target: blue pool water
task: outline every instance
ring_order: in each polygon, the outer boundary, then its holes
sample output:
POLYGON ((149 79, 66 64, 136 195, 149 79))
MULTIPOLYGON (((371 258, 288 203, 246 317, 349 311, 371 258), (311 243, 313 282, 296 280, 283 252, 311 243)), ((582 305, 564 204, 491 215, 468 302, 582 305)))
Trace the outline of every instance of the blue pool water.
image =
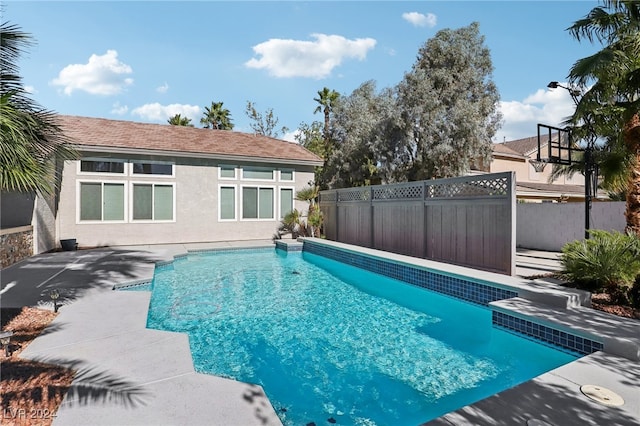
POLYGON ((491 310, 435 293, 395 280, 308 253, 287 253, 274 249, 191 255, 155 272, 147 327, 188 333, 196 371, 262 385, 284 425, 328 424, 351 425, 416 425, 513 386, 575 359, 577 357, 491 327, 491 310))

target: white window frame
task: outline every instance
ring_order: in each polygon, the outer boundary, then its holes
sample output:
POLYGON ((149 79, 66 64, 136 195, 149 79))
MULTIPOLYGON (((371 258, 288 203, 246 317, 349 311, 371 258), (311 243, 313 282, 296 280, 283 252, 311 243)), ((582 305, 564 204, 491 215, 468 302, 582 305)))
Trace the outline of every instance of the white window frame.
POLYGON ((141 178, 150 177, 154 179, 160 179, 175 178, 175 163, 171 162, 155 161, 133 160, 127 164, 129 171, 129 176, 136 178, 141 178), (172 165, 172 171, 171 175, 152 174, 134 173, 134 164, 153 164, 172 165))
POLYGON ((218 179, 221 180, 237 180, 238 172, 238 168, 235 166, 227 164, 220 164, 222 165, 218 165, 218 179), (234 170, 234 177, 223 177, 222 174, 222 169, 225 168, 233 168, 234 170))
MULTIPOLYGON (((155 224, 160 223, 176 223, 176 207, 177 203, 176 196, 176 186, 175 182, 149 181, 139 181, 130 181, 129 184, 130 189, 129 194, 129 205, 128 218, 130 223, 140 224, 143 223, 151 223, 155 224), (152 194, 155 198, 155 185, 164 186, 172 186, 172 199, 173 203, 172 210, 172 220, 140 219, 133 219, 134 211, 133 210, 134 200, 133 201, 134 194, 134 185, 153 185, 152 194)), ((153 200, 152 202, 152 215, 155 216, 155 211, 153 208, 153 200)))
POLYGON ((217 217, 219 222, 234 222, 238 220, 239 214, 239 208, 238 187, 236 184, 218 184, 218 198, 217 207, 218 213, 217 217), (222 199, 221 194, 221 188, 234 188, 234 219, 221 219, 221 203, 222 199))
POLYGON ((294 183, 295 181, 295 170, 293 169, 286 169, 282 170, 278 170, 278 177, 279 181, 284 182, 289 182, 294 183), (290 180, 283 180, 281 177, 281 175, 283 171, 286 172, 291 172, 292 176, 292 179, 290 180))
POLYGON ((277 192, 277 187, 270 185, 256 185, 249 184, 245 185, 241 185, 240 190, 240 197, 239 204, 240 208, 239 217, 240 221, 262 221, 260 222, 276 221, 277 204, 279 201, 279 196, 277 192), (258 197, 259 197, 259 190, 262 189, 272 189, 273 193, 272 218, 260 218, 259 202, 259 198, 258 199, 258 218, 244 218, 244 188, 254 188, 258 189, 258 197))
POLYGON ((281 190, 285 189, 286 190, 288 189, 292 190, 292 209, 296 209, 295 202, 296 201, 295 196, 296 188, 293 186, 279 186, 278 189, 278 209, 277 207, 278 213, 278 220, 282 220, 284 217, 281 207, 281 190))
MULTIPOLYGON (((84 179, 76 181, 76 224, 80 225, 111 224, 118 224, 127 223, 128 199, 128 186, 126 181, 122 180, 94 180, 84 179), (104 203, 104 184, 119 184, 123 185, 123 198, 124 196, 123 205, 123 220, 81 220, 81 184, 88 183, 93 184, 100 183, 102 187, 102 199, 104 203)), ((104 206, 101 206, 101 217, 104 217, 104 206)))
POLYGON ((108 176, 121 177, 128 175, 128 163, 126 160, 111 158, 99 158, 90 157, 77 160, 77 175, 82 176, 99 176, 104 177, 108 176), (110 162, 123 163, 123 173, 98 172, 85 172, 81 170, 82 161, 105 162, 110 162))
POLYGON ((240 176, 242 181, 246 181, 267 182, 275 182, 276 180, 277 171, 272 168, 262 167, 245 167, 247 168, 242 168, 240 172, 240 176), (272 177, 271 179, 248 178, 245 178, 244 175, 245 170, 252 171, 271 171, 272 177))

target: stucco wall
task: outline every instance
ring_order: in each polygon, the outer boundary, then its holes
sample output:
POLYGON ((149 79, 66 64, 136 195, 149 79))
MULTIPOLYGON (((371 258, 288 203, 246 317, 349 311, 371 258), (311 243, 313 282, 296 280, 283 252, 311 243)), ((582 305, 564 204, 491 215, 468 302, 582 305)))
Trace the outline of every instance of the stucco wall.
MULTIPOLYGON (((554 251, 560 251, 563 245, 571 241, 584 238, 585 212, 585 203, 518 203, 517 208, 517 224, 516 243, 518 247, 554 251)), ((624 215, 625 207, 625 202, 594 202, 592 206, 590 218, 590 228, 611 231, 624 231, 625 225, 625 219, 624 215)))
MULTIPOLYGON (((258 185, 274 187, 276 196, 275 201, 278 206, 279 187, 293 187, 297 190, 307 187, 309 181, 313 180, 313 167, 283 166, 259 164, 260 167, 295 169, 294 177, 295 181, 283 182, 276 180, 268 182, 235 179, 220 181, 218 177, 218 164, 212 160, 192 159, 173 159, 176 163, 174 167, 174 177, 170 178, 165 177, 117 176, 78 174, 78 161, 66 162, 64 170, 58 217, 58 239, 76 238, 80 247, 119 245, 175 243, 262 239, 271 239, 280 223, 279 219, 267 220, 244 220, 240 218, 241 204, 240 189, 242 185, 258 185), (78 221, 78 187, 77 180, 88 181, 125 181, 130 189, 130 182, 175 183, 175 221, 170 223, 132 223, 128 218, 126 223, 83 223, 78 221), (236 206, 237 220, 229 222, 218 220, 218 195, 220 183, 237 186, 236 206)), ((307 202, 294 201, 295 209, 307 211, 307 202)), ((250 167, 250 164, 231 163, 237 167, 250 167)))
MULTIPOLYGON (((553 165, 548 164, 542 172, 536 172, 528 160, 502 157, 495 156, 490 164, 490 172, 493 173, 512 171, 516 172, 516 182, 523 182, 548 183, 548 180, 551 175, 553 169, 553 165)), ((572 177, 564 176, 560 176, 554 180, 553 184, 584 185, 584 176, 580 173, 575 173, 572 177)))
POLYGON ((32 224, 34 228, 33 237, 33 250, 34 254, 38 254, 46 252, 56 248, 59 243, 56 241, 55 214, 55 200, 53 197, 45 198, 39 195, 35 201, 33 212, 32 224))

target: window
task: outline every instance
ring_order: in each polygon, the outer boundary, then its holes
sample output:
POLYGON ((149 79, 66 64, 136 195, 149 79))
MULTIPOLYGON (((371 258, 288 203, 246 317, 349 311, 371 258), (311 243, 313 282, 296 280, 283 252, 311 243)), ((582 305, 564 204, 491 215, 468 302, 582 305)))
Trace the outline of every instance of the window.
POLYGON ((283 181, 292 181, 294 180, 293 171, 291 170, 281 170, 280 173, 280 180, 283 181))
POLYGON ((79 217, 80 221, 124 221, 124 199, 125 201, 124 191, 125 185, 121 183, 91 182, 80 182, 80 210, 79 217))
POLYGON ((220 178, 225 179, 235 179, 236 175, 235 167, 231 166, 221 166, 219 167, 220 173, 220 178))
POLYGON ((174 189, 173 185, 159 184, 133 184, 132 205, 132 220, 139 220, 166 221, 173 220, 174 204, 174 189))
POLYGON ((165 163, 139 163, 137 162, 132 165, 133 174, 140 175, 140 174, 147 175, 152 175, 173 176, 173 165, 165 163))
POLYGON ((124 174, 124 167, 125 163, 122 161, 84 160, 80 160, 80 171, 86 173, 109 173, 124 174))
POLYGON ((265 180, 274 180, 274 174, 273 170, 263 169, 252 169, 242 169, 242 179, 265 180))
POLYGON ((280 188, 280 219, 283 219, 286 214, 293 210, 293 188, 280 188))
POLYGON ((236 188, 233 186, 220 186, 219 197, 220 206, 219 208, 220 220, 236 220, 236 215, 235 211, 236 209, 236 203, 235 198, 236 188))
POLYGON ((274 219, 274 188, 247 187, 242 187, 242 219, 274 219))

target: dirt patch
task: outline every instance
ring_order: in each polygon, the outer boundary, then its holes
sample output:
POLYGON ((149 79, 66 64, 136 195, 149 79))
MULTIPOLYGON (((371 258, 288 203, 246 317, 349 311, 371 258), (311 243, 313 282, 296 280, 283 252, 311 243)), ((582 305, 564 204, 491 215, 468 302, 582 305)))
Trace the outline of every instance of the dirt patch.
POLYGON ((0 353, 0 393, 2 398, 0 420, 3 425, 38 425, 47 426, 52 423, 63 398, 70 386, 74 376, 74 372, 63 367, 21 359, 19 355, 45 328, 56 317, 57 313, 41 309, 29 307, 18 309, 0 309, 0 321, 3 331, 13 331, 10 348, 12 352, 11 357, 6 357, 4 350, 0 353))
POLYGON ((609 295, 605 293, 599 293, 595 294, 592 294, 592 308, 599 310, 622 317, 636 319, 640 319, 640 310, 634 308, 630 306, 613 304, 609 295))

